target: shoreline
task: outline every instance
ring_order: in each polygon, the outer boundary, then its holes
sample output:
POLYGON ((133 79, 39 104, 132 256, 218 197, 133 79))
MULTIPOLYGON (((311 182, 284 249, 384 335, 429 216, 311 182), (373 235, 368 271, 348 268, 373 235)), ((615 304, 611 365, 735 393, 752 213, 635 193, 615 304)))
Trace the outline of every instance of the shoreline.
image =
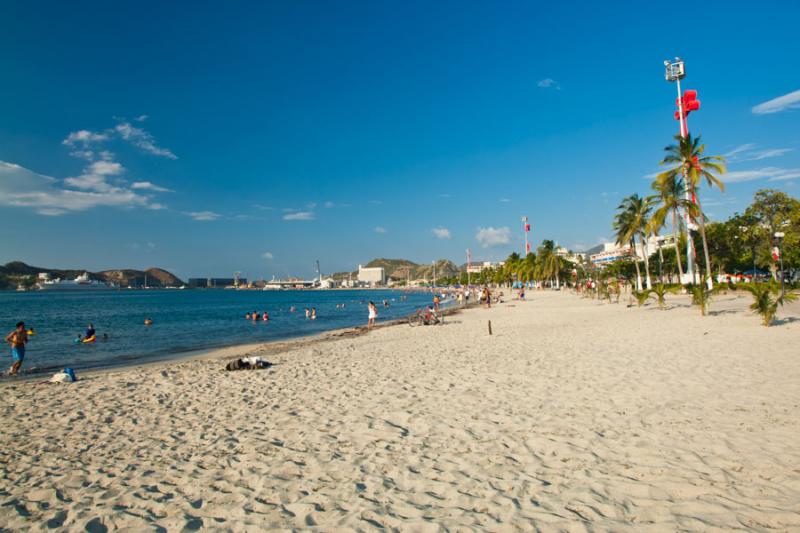
MULTIPOLYGON (((79 380, 84 376, 94 376, 132 369, 141 369, 167 365, 173 363, 240 358, 249 356, 254 352, 273 354, 335 340, 344 337, 352 337, 365 335, 369 332, 365 326, 339 328, 307 334, 300 334, 263 342, 251 342, 218 347, 203 348, 169 353, 128 362, 121 360, 100 366, 93 366, 81 369, 77 375, 79 380)), ((15 376, 8 376, 4 370, 0 378, 0 388, 15 383, 37 382, 42 383, 44 379, 59 371, 62 366, 54 366, 31 372, 24 372, 15 376)), ((375 323, 373 330, 407 324, 407 318, 398 318, 375 323)), ((444 306, 441 311, 441 315, 448 316, 479 306, 471 303, 468 307, 459 307, 455 304, 451 306, 444 306)))

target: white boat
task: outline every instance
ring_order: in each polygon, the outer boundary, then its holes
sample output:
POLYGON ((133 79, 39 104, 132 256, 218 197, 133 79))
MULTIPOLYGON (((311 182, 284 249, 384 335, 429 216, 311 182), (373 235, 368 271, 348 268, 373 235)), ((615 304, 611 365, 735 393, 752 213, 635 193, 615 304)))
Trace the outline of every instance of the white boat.
POLYGON ((40 290, 50 291, 57 290, 63 290, 67 291, 76 290, 108 290, 116 288, 104 282, 90 279, 88 273, 84 272, 73 280, 63 280, 59 278, 52 280, 47 279, 42 281, 38 284, 40 290))

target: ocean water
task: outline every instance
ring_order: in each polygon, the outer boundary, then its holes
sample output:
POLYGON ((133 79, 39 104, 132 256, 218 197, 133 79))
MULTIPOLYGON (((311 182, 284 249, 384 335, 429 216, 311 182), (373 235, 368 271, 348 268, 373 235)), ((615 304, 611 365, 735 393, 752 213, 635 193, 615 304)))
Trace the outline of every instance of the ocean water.
MULTIPOLYGON (((250 291, 216 290, 131 290, 91 292, 0 292, 0 331, 5 336, 20 319, 37 333, 29 340, 23 372, 47 372, 67 366, 78 369, 95 368, 172 358, 189 351, 298 337, 335 329, 367 324, 367 301, 375 302, 379 310, 378 322, 404 317, 431 302, 432 294, 423 292, 379 291, 250 291), (84 335, 87 323, 93 323, 99 339, 93 344, 74 344, 73 339, 79 334, 84 335), (269 312, 269 323, 244 320, 245 312, 269 312), (317 308, 317 320, 305 319, 304 307, 317 308), (153 318, 154 326, 143 326, 144 318, 153 318), (106 342, 99 338, 105 333, 110 337, 106 342), (382 301, 387 300, 390 306, 383 308, 382 301), (336 309, 337 304, 345 304, 344 308, 336 309), (289 312, 292 305, 297 311, 289 312)), ((4 345, 1 364, 11 365, 10 348, 4 345)))

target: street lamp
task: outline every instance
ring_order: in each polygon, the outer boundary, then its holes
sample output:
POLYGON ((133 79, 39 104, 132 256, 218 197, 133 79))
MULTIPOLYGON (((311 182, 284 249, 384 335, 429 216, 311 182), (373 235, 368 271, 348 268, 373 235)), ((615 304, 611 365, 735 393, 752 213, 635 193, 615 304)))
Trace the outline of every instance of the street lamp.
POLYGON ((785 292, 785 278, 783 264, 783 260, 782 245, 783 239, 785 235, 784 232, 775 232, 774 235, 778 242, 778 253, 780 261, 781 277, 781 294, 783 295, 785 292))

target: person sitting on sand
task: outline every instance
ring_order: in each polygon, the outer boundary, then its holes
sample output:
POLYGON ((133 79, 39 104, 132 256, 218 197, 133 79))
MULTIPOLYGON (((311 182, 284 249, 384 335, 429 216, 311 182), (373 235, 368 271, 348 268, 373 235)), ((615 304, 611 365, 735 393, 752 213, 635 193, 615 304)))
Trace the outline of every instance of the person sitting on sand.
POLYGON ((14 362, 10 368, 8 374, 13 376, 17 374, 24 360, 25 354, 25 345, 28 341, 28 336, 26 331, 24 322, 18 322, 14 330, 5 337, 5 341, 11 345, 11 355, 14 362))
POLYGON ((372 329, 374 325, 375 320, 378 314, 377 308, 373 302, 369 300, 368 307, 368 326, 367 324, 368 329, 372 329))

